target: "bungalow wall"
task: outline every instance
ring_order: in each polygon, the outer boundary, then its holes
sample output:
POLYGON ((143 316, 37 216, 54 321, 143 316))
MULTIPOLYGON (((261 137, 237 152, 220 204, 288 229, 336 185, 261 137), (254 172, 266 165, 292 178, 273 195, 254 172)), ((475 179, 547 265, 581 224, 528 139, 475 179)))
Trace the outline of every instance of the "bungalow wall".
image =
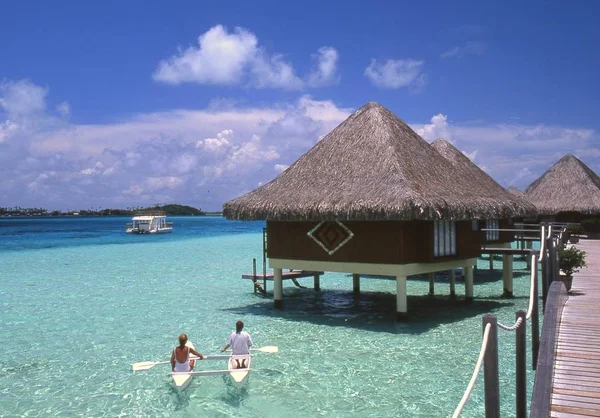
MULTIPOLYGON (((510 243, 514 241, 515 232, 499 231, 497 239, 488 240, 488 235, 487 231, 482 231, 481 234, 483 243, 488 244, 492 244, 496 243, 500 244, 505 243, 510 243)), ((515 229, 513 219, 499 219, 499 224, 498 229, 515 229)), ((487 228, 487 220, 480 220, 479 225, 481 229, 487 228)))
POLYGON ((267 221, 267 254, 269 258, 343 262, 392 264, 429 263, 477 257, 481 255, 481 231, 473 231, 471 221, 456 221, 456 255, 439 257, 434 257, 434 222, 430 221, 344 221, 343 224, 353 232, 354 236, 347 243, 334 253, 330 255, 307 235, 319 222, 299 221, 267 221))

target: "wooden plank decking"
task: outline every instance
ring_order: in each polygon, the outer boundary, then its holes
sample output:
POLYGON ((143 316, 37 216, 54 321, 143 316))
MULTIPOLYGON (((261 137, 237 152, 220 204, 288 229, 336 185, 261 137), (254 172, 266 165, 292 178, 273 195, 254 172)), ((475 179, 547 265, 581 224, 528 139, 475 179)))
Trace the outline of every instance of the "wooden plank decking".
MULTIPOLYGON (((292 271, 282 271, 282 280, 302 278, 309 277, 320 276, 324 274, 324 272, 300 270, 296 270, 292 271)), ((274 281, 274 276, 273 272, 269 272, 264 275, 262 273, 258 273, 255 275, 251 273, 249 274, 243 274, 241 278, 246 279, 255 280, 253 279, 261 280, 274 281)))
POLYGON ((569 298, 564 307, 559 328, 551 401, 551 417, 600 417, 600 241, 582 240, 575 246, 587 252, 586 260, 588 267, 575 274, 569 298))

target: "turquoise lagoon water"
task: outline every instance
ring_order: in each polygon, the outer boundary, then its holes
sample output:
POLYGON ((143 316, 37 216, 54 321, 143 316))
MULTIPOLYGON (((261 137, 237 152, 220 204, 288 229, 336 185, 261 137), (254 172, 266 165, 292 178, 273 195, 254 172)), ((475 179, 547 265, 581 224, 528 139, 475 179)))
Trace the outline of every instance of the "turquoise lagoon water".
MULTIPOLYGON (((272 298, 253 294, 251 284, 239 277, 250 271, 252 257, 260 258, 262 223, 230 222, 221 218, 175 217, 175 232, 166 236, 131 236, 124 233, 126 218, 0 219, 0 416, 87 417, 147 416, 216 417, 355 417, 450 417, 468 384, 481 344, 481 315, 491 311, 505 324, 513 324, 516 310, 528 307, 529 277, 523 261, 515 262, 515 299, 502 299, 501 261, 497 260, 495 273, 487 271, 488 260, 480 260, 475 282, 475 304, 463 305, 464 285, 457 279, 458 300, 448 299, 448 283, 444 277, 436 278, 436 297, 427 297, 428 283, 425 278, 408 281, 410 320, 399 324, 395 320, 395 281, 362 279, 360 299, 352 296, 352 280, 348 275, 327 273, 321 280, 321 293, 284 283, 285 309, 281 312, 272 308, 272 298), (132 373, 131 363, 148 360, 167 360, 179 334, 185 331, 203 354, 216 354, 239 319, 243 319, 257 346, 278 345, 279 354, 256 354, 248 384, 239 390, 221 375, 196 378, 187 390, 179 394, 170 387, 167 365, 132 373)), ((502 415, 514 417, 514 334, 499 330, 502 415)), ((483 383, 482 374, 465 409, 464 417, 484 416, 483 383)), ((223 363, 201 361, 196 369, 225 367, 223 363)), ((533 374, 529 369, 528 389, 531 394, 533 374)))

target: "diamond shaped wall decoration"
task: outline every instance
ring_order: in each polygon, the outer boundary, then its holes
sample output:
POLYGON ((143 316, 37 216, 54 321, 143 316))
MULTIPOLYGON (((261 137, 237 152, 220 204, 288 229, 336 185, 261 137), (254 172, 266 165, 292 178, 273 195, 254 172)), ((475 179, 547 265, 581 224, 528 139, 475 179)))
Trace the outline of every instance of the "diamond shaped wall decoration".
POLYGON ((339 221, 325 221, 321 222, 306 234, 311 238, 330 255, 334 253, 349 241, 354 235, 352 231, 339 221))

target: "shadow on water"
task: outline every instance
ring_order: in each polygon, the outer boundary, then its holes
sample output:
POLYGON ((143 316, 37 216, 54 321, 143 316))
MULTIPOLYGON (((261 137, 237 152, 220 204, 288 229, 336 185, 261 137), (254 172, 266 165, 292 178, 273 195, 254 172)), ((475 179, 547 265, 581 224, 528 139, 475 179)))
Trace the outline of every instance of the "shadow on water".
POLYGON ((248 388, 248 384, 251 378, 251 376, 248 377, 248 383, 241 387, 236 386, 232 381, 232 380, 229 376, 223 375, 223 380, 225 384, 226 390, 226 394, 222 395, 220 398, 222 401, 231 406, 238 408, 243 406, 244 401, 248 398, 250 394, 248 388))
POLYGON ((425 333, 441 324, 459 322, 467 318, 475 317, 515 304, 508 299, 480 299, 468 304, 461 298, 451 298, 447 296, 408 295, 408 319, 398 323, 395 318, 396 308, 396 295, 385 292, 362 292, 356 296, 352 292, 337 290, 323 290, 319 292, 300 289, 286 289, 283 311, 275 309, 271 298, 265 298, 259 302, 250 305, 223 309, 241 315, 257 315, 283 319, 296 322, 308 322, 313 324, 352 328, 377 332, 386 332, 396 334, 407 333, 414 334, 425 333))
MULTIPOLYGON (((176 389, 171 385, 169 384, 170 389, 176 398, 175 406, 174 411, 180 411, 186 409, 190 404, 190 395, 189 391, 190 387, 180 391, 176 389)), ((190 386, 193 386, 193 381, 192 383, 190 386)))

